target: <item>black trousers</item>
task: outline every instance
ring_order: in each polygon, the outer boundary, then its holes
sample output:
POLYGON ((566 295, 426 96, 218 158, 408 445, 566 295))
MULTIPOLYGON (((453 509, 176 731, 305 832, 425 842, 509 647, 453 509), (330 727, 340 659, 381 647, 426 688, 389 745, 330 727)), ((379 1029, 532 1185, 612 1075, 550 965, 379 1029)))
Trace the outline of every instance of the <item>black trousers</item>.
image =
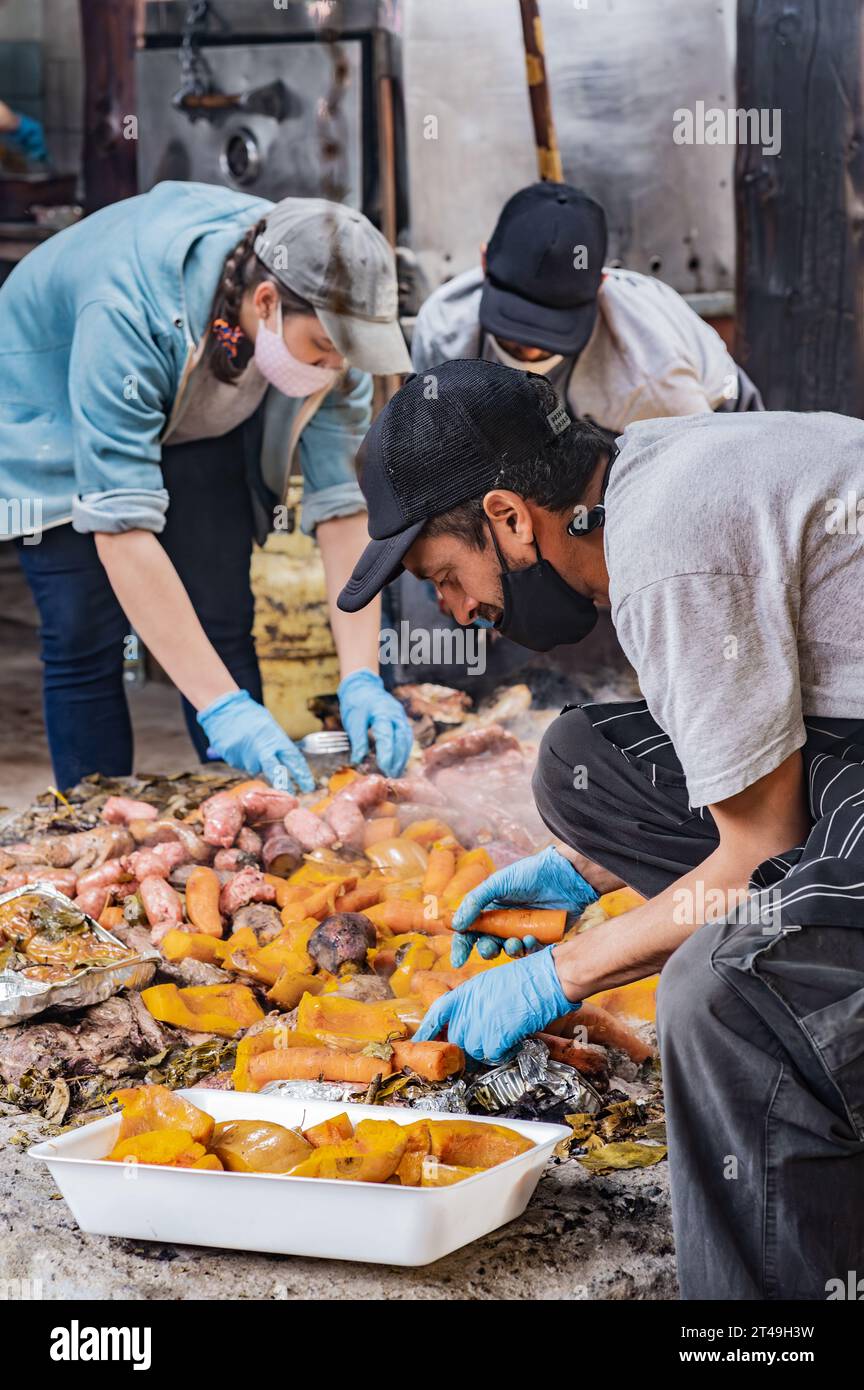
MULTIPOLYGON (((673 1214, 681 1295, 687 1299, 825 1299, 852 1271, 864 1276, 864 726, 851 720, 808 719, 804 755, 812 826, 807 841, 758 866, 751 879, 752 898, 722 921, 701 927, 674 953, 662 972, 658 997, 658 1024, 669 1132, 673 1214)), ((639 702, 569 708, 550 726, 542 744, 533 785, 538 807, 552 833, 649 897, 700 864, 719 843, 711 812, 690 807, 682 770, 670 740, 639 702)))
MULTIPOLYGON (((133 771, 133 739, 123 679, 124 648, 130 629, 98 556, 93 538, 65 525, 46 530, 38 546, 18 545, 18 553, 40 613, 44 711, 56 785, 62 789, 97 771, 110 775, 125 775, 133 771)), ((261 682, 252 634, 254 607, 249 570, 255 523, 249 480, 250 421, 223 437, 164 448, 161 468, 170 499, 165 528, 159 537, 180 577, 207 635, 238 685, 260 701, 261 682)), ((206 758, 207 739, 190 704, 183 699, 184 717, 199 759, 206 758)))

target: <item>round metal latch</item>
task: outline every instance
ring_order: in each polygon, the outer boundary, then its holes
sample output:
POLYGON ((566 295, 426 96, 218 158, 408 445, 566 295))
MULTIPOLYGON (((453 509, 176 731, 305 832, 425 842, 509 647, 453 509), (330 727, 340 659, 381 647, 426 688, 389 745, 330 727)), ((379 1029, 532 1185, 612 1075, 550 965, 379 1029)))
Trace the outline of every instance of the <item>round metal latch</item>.
POLYGON ((261 152, 255 136, 248 128, 241 128, 230 133, 220 154, 219 161, 223 173, 234 182, 241 185, 249 185, 257 179, 261 168, 261 152))

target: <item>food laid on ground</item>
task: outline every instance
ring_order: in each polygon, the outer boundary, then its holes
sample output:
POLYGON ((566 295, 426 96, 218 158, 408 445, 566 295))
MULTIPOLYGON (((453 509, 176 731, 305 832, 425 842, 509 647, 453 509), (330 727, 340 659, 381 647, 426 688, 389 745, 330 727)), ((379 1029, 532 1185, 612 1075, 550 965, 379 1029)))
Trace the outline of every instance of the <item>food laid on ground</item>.
MULTIPOLYGON (((296 798, 259 780, 213 770, 173 779, 88 779, 61 799, 46 798, 6 828, 0 848, 0 892, 41 880, 66 896, 64 912, 90 912, 119 949, 156 956, 155 979, 88 1009, 0 1028, 0 1098, 55 1114, 95 1108, 117 1087, 153 1082, 257 1092, 267 1087, 300 1096, 331 1096, 505 1114, 520 1094, 519 1118, 563 1115, 582 1085, 594 1108, 619 1095, 617 1078, 651 1090, 653 981, 611 991, 550 1026, 533 1045, 531 1103, 512 1075, 478 1090, 477 1081, 490 1072, 446 1039, 412 1041, 424 1014, 437 999, 485 970, 516 968, 508 955, 486 960, 475 947, 459 969, 450 964, 453 914, 466 895, 500 866, 549 842, 529 795, 534 753, 499 723, 468 714, 461 724, 447 722, 464 702, 442 696, 446 733, 395 780, 342 767, 317 791, 296 798)), ((636 904, 629 889, 602 897, 574 926, 562 910, 519 908, 490 909, 477 922, 478 933, 548 943, 636 904)), ((176 1154, 192 1165, 205 1158, 195 1137, 176 1140, 176 1154)), ((69 965, 43 947, 25 968, 50 969, 69 965)), ((207 1149, 205 1167, 215 1167, 220 1154, 207 1149)), ((442 1168, 475 1167, 455 1160, 442 1168)), ((491 707, 507 712, 503 696, 491 707)))
POLYGON ((455 1118, 441 1119, 426 1118, 404 1125, 389 1119, 363 1119, 353 1124, 346 1111, 303 1131, 262 1119, 232 1120, 215 1124, 211 1116, 161 1085, 149 1085, 113 1093, 121 1109, 120 1131, 105 1161, 162 1165, 181 1168, 391 1184, 418 1187, 448 1186, 494 1167, 534 1147, 533 1142, 508 1126, 455 1118))

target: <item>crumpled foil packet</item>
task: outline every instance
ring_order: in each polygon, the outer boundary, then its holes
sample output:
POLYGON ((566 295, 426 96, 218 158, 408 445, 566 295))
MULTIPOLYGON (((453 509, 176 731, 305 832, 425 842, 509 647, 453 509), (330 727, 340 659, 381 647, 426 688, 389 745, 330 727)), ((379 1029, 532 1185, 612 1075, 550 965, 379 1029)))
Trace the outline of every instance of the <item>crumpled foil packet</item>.
POLYGON ((368 1086, 334 1082, 303 1080, 274 1080, 261 1087, 259 1094, 280 1096, 287 1099, 316 1101, 353 1102, 361 1101, 368 1090, 368 1086))
POLYGON ((102 1002, 124 988, 139 990, 148 984, 161 957, 158 951, 135 953, 87 914, 80 911, 70 899, 47 881, 37 881, 0 895, 0 907, 13 900, 28 895, 36 895, 60 908, 73 911, 86 919, 89 928, 100 941, 125 949, 128 958, 102 965, 96 965, 70 972, 68 980, 46 982, 29 978, 12 969, 0 969, 0 1028, 8 1027, 31 1018, 50 1008, 75 1009, 102 1002))
POLYGON ((571 1066, 553 1060, 544 1044, 537 1039, 529 1038, 524 1041, 513 1058, 480 1076, 467 1087, 466 1098, 470 1107, 495 1114, 529 1102, 540 1114, 545 1109, 558 1108, 564 1101, 576 1113, 597 1114, 603 1105, 602 1098, 589 1081, 571 1066))

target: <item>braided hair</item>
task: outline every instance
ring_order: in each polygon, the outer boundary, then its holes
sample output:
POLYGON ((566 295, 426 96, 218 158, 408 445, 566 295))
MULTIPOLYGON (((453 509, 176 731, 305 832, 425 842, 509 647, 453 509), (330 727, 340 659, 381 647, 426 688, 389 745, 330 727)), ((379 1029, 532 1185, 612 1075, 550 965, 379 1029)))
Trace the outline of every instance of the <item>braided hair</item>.
POLYGON ((204 360, 218 381, 235 385, 252 356, 253 346, 239 330, 240 309, 244 295, 265 282, 273 285, 280 297, 285 315, 315 315, 314 306, 277 281, 254 253, 254 242, 265 229, 266 221, 262 219, 248 231, 226 259, 210 312, 210 326, 204 353, 204 360), (213 331, 212 325, 219 320, 224 326, 219 333, 213 331))

